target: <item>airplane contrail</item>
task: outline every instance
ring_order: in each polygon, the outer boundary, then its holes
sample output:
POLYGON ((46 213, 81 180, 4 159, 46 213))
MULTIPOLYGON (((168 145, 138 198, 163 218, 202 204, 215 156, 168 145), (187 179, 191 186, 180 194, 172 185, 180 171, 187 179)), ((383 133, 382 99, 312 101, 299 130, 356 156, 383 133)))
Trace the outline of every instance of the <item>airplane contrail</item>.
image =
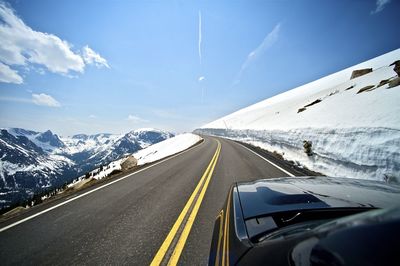
POLYGON ((281 23, 278 23, 273 29, 272 31, 268 33, 261 43, 260 43, 258 47, 249 53, 246 59, 242 65, 233 83, 233 85, 235 85, 239 83, 243 73, 251 64, 275 43, 278 39, 280 33, 281 23))
POLYGON ((198 45, 198 51, 200 63, 201 65, 202 57, 201 50, 202 34, 202 23, 201 12, 199 9, 199 28, 198 45))

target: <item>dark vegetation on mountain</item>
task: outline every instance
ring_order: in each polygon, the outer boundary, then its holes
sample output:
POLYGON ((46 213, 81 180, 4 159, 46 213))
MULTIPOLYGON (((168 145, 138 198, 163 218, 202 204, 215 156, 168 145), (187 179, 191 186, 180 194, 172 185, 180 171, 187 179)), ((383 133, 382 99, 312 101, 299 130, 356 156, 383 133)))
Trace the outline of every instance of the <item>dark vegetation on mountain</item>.
POLYGON ((65 188, 71 181, 93 169, 109 163, 115 160, 173 136, 173 134, 164 131, 149 129, 132 131, 124 135, 101 134, 91 135, 80 134, 67 138, 61 138, 49 130, 42 132, 37 132, 18 128, 0 129, 0 210, 4 210, 31 202, 39 202, 41 195, 56 193, 58 189, 65 188))

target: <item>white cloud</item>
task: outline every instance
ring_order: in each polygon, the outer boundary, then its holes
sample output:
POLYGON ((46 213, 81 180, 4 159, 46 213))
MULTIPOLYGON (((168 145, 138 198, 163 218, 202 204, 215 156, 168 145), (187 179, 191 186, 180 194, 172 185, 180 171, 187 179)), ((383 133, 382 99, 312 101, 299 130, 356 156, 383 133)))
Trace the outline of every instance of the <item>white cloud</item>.
POLYGON ((135 123, 141 123, 148 122, 148 120, 143 119, 137 116, 129 114, 127 120, 132 122, 135 123))
POLYGON ((90 48, 89 46, 85 46, 83 49, 82 56, 83 54, 83 58, 86 64, 93 64, 97 67, 103 67, 110 68, 106 60, 97 53, 90 48))
POLYGON ((94 119, 98 117, 97 116, 92 114, 88 116, 90 119, 94 119))
POLYGON ((373 11, 371 11, 371 14, 375 14, 381 12, 387 4, 389 4, 391 0, 376 0, 376 9, 373 11))
POLYGON ((32 94, 32 98, 12 97, 4 97, 0 96, 0 101, 14 102, 19 103, 26 103, 33 104, 41 106, 56 107, 60 107, 61 105, 60 103, 51 96, 43 93, 39 94, 32 94))
MULTIPOLYGON (((72 51, 72 46, 66 41, 61 39, 57 36, 52 34, 36 31, 28 26, 15 14, 13 10, 9 8, 7 4, 0 2, 0 61, 9 67, 18 65, 28 67, 29 64, 37 64, 43 66, 50 72, 67 75, 71 72, 84 73, 85 64, 93 63, 97 65, 108 65, 104 58, 86 46, 84 52, 86 47, 92 52, 88 55, 91 61, 85 62, 86 59, 77 52, 72 51)), ((9 81, 17 84, 22 83, 22 78, 19 79, 15 77, 16 71, 12 72, 1 69, 1 76, 7 76, 9 81)))
POLYGON ((273 29, 270 33, 268 33, 259 46, 255 49, 249 53, 246 59, 242 65, 240 70, 234 82, 234 84, 235 84, 239 83, 242 75, 245 70, 268 49, 278 40, 281 25, 279 22, 273 29))
POLYGON ((43 106, 54 107, 60 107, 61 105, 60 103, 51 96, 43 93, 39 94, 32 94, 32 102, 37 105, 43 106))
POLYGON ((23 78, 19 75, 17 71, 12 69, 8 66, 0 62, 0 82, 9 83, 22 84, 23 82, 23 78))
POLYGON ((71 70, 79 72, 83 72, 84 68, 84 63, 82 58, 77 54, 70 50, 70 46, 67 42, 52 34, 35 31, 25 24, 21 19, 17 17, 11 9, 7 7, 4 3, 0 3, 0 16, 3 22, 0 26, 0 39, 2 39, 0 46, 0 60, 4 63, 10 65, 25 65, 28 63, 34 63, 46 66, 47 70, 57 73, 67 73, 71 70))
POLYGON ((202 57, 201 49, 202 37, 202 21, 201 12, 199 9, 199 21, 198 25, 199 23, 198 36, 198 51, 200 63, 201 65, 202 57))
POLYGON ((31 104, 33 103, 31 99, 24 98, 12 97, 8 97, 0 96, 0 101, 12 102, 21 103, 31 103, 31 104))
POLYGON ((200 76, 198 79, 199 82, 203 81, 204 79, 205 81, 205 77, 204 76, 200 76))

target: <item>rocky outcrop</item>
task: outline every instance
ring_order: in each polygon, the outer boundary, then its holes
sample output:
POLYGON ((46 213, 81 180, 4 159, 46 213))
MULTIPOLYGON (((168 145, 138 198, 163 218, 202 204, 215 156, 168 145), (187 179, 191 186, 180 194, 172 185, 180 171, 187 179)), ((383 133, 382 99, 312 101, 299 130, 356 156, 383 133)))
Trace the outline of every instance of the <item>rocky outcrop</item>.
POLYGON ((372 68, 367 68, 365 69, 355 70, 353 71, 350 79, 352 79, 362 76, 371 72, 372 72, 372 68))
POLYGON ((121 167, 123 171, 129 170, 135 167, 136 165, 137 167, 137 159, 132 156, 128 156, 121 164, 121 167))
POLYGON ((398 77, 394 79, 389 82, 389 84, 388 88, 391 88, 396 87, 400 85, 400 77, 398 77))
POLYGON ((377 87, 380 87, 389 83, 390 81, 390 79, 383 79, 385 80, 381 80, 379 84, 378 83, 377 87))
POLYGON ((397 74, 400 78, 400 60, 397 60, 391 64, 390 65, 390 66, 394 66, 394 69, 393 69, 397 74))
POLYGON ((360 89, 357 93, 358 94, 360 93, 374 90, 376 87, 373 85, 368 85, 370 86, 366 86, 360 89))
POLYGON ((50 130, 46 130, 48 131, 41 133, 37 136, 36 137, 37 140, 41 142, 46 143, 54 147, 60 148, 61 147, 65 147, 65 144, 61 141, 57 135, 58 134, 53 134, 50 130))

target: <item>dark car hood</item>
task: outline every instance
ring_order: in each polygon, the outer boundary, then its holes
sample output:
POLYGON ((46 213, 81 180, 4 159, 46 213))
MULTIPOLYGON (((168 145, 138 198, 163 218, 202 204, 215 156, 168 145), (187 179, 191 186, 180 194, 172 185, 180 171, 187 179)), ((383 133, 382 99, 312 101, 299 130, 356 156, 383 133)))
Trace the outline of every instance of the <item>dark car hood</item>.
POLYGON ((248 183, 238 183, 237 186, 243 213, 244 219, 281 212, 309 209, 340 208, 386 208, 391 207, 400 203, 400 186, 376 181, 364 180, 345 178, 319 177, 297 177, 293 178, 264 179, 248 183))

